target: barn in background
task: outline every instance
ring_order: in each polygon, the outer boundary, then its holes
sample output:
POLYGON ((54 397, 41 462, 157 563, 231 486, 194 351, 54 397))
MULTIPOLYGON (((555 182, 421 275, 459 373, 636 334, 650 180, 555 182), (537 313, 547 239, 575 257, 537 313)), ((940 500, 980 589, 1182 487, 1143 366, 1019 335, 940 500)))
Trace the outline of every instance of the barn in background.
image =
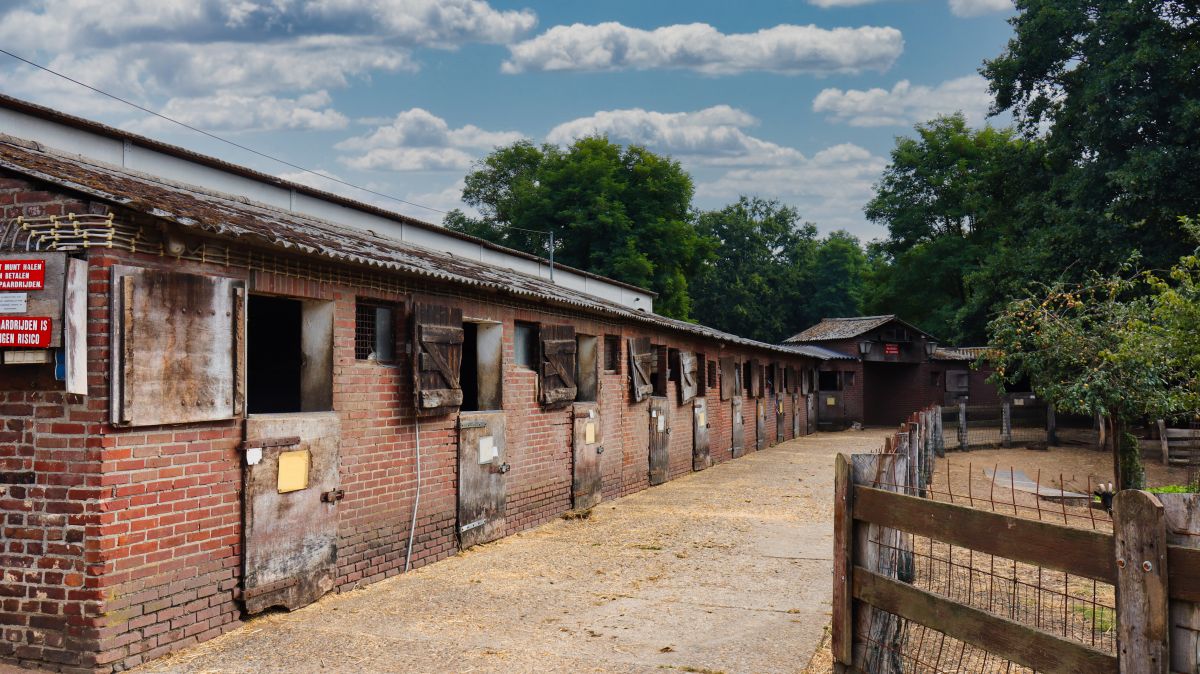
POLYGON ((1 97, 0 175, 0 661, 87 671, 119 670, 228 631, 244 616, 273 607, 297 608, 331 591, 355 588, 541 523, 811 431, 818 360, 785 346, 767 344, 653 314, 653 293, 452 232, 397 214, 16 100, 1 97))
POLYGON ((978 347, 960 348, 942 347, 934 337, 893 315, 828 318, 783 341, 799 353, 820 360, 815 415, 818 426, 825 429, 842 428, 854 423, 879 426, 895 425, 904 420, 912 410, 931 404, 951 405, 965 399, 973 405, 999 405, 1000 397, 997 389, 986 381, 991 371, 985 366, 977 369, 972 366, 984 350, 978 347))

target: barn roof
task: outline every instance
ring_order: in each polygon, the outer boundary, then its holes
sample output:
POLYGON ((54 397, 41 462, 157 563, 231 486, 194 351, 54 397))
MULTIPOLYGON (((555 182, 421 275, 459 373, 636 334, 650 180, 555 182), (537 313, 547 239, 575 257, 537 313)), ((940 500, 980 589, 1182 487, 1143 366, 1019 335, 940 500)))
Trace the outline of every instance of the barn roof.
POLYGON ((895 314, 853 317, 825 318, 819 323, 785 340, 784 343, 795 343, 829 341, 854 338, 888 323, 894 321, 902 324, 912 330, 928 337, 927 333, 898 318, 895 314))
POLYGON ((855 357, 824 347, 814 344, 795 344, 787 346, 792 351, 824 361, 833 360, 858 360, 855 357))
POLYGON ((268 206, 239 197, 179 183, 79 156, 59 153, 20 139, 0 135, 0 168, 160 219, 175 222, 181 227, 272 248, 357 265, 379 268, 410 276, 430 278, 664 328, 719 341, 787 354, 796 353, 787 347, 765 343, 699 325, 638 310, 517 271, 421 247, 370 232, 351 229, 313 217, 268 206))
POLYGON ((987 351, 987 347, 937 347, 931 357, 933 360, 954 361, 967 361, 974 362, 987 351))

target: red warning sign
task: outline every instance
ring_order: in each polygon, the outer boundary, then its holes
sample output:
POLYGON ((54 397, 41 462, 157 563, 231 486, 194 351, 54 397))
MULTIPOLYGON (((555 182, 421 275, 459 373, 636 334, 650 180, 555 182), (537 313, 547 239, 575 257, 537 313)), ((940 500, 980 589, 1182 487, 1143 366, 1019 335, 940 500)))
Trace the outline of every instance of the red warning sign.
POLYGON ((51 319, 47 317, 0 317, 0 347, 48 348, 51 343, 51 319))
POLYGON ((900 351, 900 344, 888 343, 884 345, 884 355, 899 355, 900 351))
POLYGON ((11 259, 9 260, 0 260, 0 291, 17 291, 40 290, 44 289, 45 279, 45 261, 37 259, 11 259))

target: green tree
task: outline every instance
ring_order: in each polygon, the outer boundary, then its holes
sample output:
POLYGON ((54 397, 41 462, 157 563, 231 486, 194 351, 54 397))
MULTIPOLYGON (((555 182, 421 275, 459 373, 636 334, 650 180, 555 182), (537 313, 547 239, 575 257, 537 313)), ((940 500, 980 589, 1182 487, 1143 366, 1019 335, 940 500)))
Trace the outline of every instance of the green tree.
POLYGON ((827 316, 858 314, 865 258, 858 240, 846 232, 835 232, 820 239, 814 224, 803 222, 797 210, 773 200, 745 197, 721 209, 700 213, 696 224, 701 235, 715 242, 715 254, 702 265, 692 284, 697 318, 706 325, 765 341, 779 341, 827 316))
POLYGON ((1126 272, 1108 276, 1095 275, 1081 283, 1058 282, 1044 287, 1040 293, 1010 303, 990 324, 991 348, 986 357, 996 370, 992 380, 1001 385, 1028 379, 1036 393, 1063 411, 1103 417, 1113 441, 1114 473, 1121 488, 1143 488, 1144 478, 1137 439, 1127 429, 1134 422, 1182 414, 1195 415, 1200 404, 1197 367, 1200 363, 1200 343, 1196 331, 1200 324, 1200 260, 1195 254, 1183 258, 1166 274, 1126 272))
POLYGON ((961 113, 942 117, 915 126, 916 137, 898 137, 889 162, 865 211, 867 219, 887 227, 888 237, 871 245, 866 310, 873 313, 898 313, 938 337, 961 342, 978 342, 984 340, 987 318, 995 306, 1020 289, 1026 273, 999 275, 991 271, 1011 260, 996 254, 1019 237, 1029 212, 1034 211, 1044 165, 1039 142, 1022 139, 1013 130, 992 128, 970 129, 961 113))
POLYGON ((556 261, 659 292, 655 312, 682 319, 692 318, 692 302, 688 280, 711 253, 711 243, 698 234, 688 214, 694 187, 691 178, 676 162, 636 146, 623 147, 602 137, 587 137, 565 148, 522 141, 499 148, 478 162, 466 178, 462 200, 480 211, 477 219, 455 210, 444 219, 447 227, 534 254, 547 255, 548 232, 554 232, 556 261))
POLYGON ((986 62, 982 71, 995 97, 994 112, 1010 111, 1028 136, 1044 137, 1052 172, 1045 198, 1053 204, 1042 226, 1055 232, 1037 241, 1060 267, 1075 263, 1074 269, 1115 269, 1131 251, 1139 251, 1149 266, 1167 266, 1189 250, 1175 215, 1200 212, 1200 79, 1200 7, 1195 0, 1088 0, 1064 3, 1060 0, 1016 0, 1017 13, 1011 20, 1015 32, 1002 56, 986 62))

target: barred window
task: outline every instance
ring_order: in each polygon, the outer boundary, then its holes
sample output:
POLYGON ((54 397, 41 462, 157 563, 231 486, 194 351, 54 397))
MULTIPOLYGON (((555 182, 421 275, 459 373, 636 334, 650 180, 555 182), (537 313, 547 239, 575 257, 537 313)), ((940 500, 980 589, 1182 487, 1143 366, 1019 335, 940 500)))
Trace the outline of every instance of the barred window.
POLYGON ((394 308, 361 301, 356 304, 355 341, 355 357, 359 360, 375 360, 379 362, 393 362, 395 358, 395 343, 394 308))

